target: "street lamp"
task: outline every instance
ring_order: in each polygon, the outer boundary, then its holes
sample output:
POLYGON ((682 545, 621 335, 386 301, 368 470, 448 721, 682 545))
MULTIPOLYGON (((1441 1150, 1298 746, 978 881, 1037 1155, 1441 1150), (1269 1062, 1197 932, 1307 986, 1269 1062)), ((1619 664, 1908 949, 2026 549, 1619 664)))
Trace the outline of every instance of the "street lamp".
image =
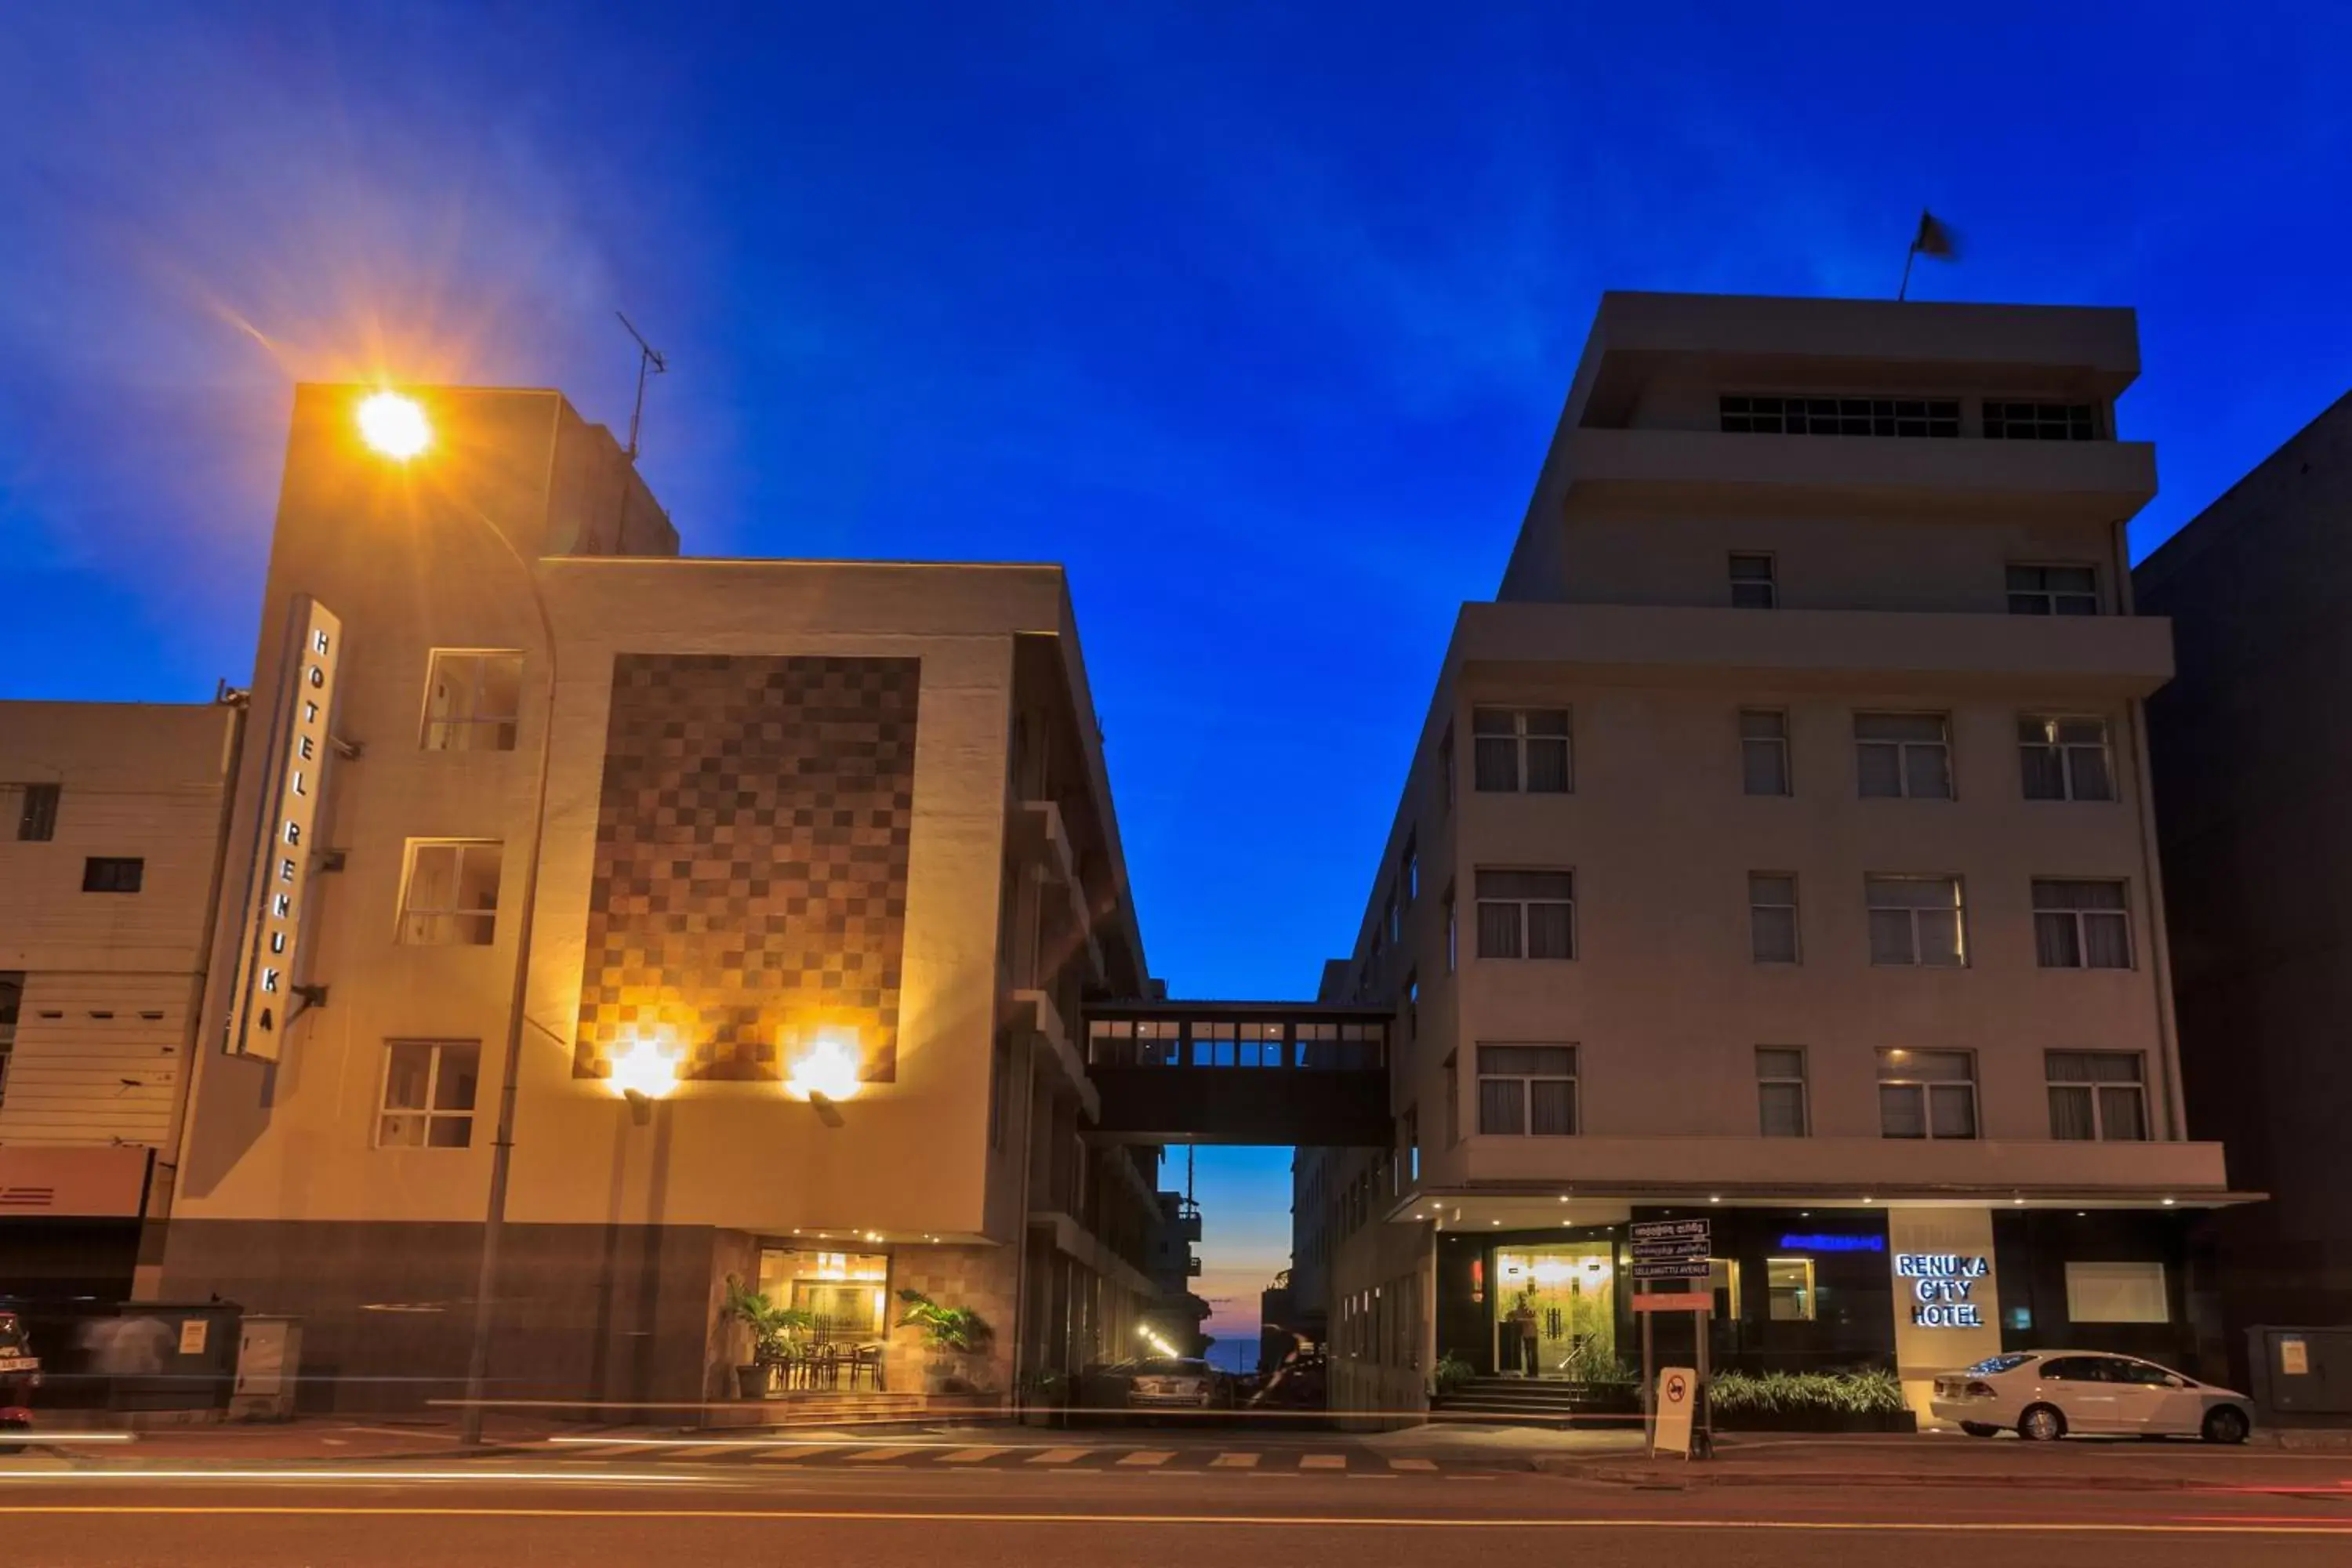
MULTIPOLYGON (((461 1440, 470 1445, 481 1442, 496 1279, 506 1215, 538 882, 543 837, 558 674, 557 641, 533 565, 494 522, 471 504, 459 500, 456 508, 478 525, 508 553, 520 572, 540 626, 547 659, 546 694, 541 717, 529 843, 520 897, 501 1082, 476 1296, 477 1307, 461 1419, 461 1440)), ((385 459, 404 463, 424 453, 432 444, 432 426, 422 405, 412 396, 382 389, 361 399, 353 412, 362 442, 385 459)))

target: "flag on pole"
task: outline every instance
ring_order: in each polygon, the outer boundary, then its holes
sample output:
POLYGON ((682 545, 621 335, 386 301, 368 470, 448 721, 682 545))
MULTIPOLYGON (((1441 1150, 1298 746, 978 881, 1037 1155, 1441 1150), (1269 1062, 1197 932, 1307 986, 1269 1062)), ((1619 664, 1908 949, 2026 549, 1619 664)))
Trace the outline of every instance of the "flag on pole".
POLYGON ((1897 298, 1900 301, 1907 296, 1907 285, 1913 262, 1921 255, 1947 261, 1957 261, 1960 252, 1959 236, 1951 226, 1937 217, 1929 210, 1922 209, 1917 227, 1908 250, 1897 298))

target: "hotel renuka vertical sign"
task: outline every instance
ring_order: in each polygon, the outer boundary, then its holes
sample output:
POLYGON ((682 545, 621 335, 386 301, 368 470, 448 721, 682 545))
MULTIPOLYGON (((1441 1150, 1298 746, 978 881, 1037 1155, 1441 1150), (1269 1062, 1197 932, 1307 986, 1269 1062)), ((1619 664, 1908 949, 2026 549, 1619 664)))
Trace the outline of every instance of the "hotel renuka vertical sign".
POLYGON ((331 746, 330 731, 341 652, 340 618, 303 595, 290 605, 288 644, 271 719, 260 805, 260 829, 247 889, 238 963, 223 1043, 228 1052, 274 1062, 280 1058, 303 929, 307 894, 317 848, 314 837, 331 746))

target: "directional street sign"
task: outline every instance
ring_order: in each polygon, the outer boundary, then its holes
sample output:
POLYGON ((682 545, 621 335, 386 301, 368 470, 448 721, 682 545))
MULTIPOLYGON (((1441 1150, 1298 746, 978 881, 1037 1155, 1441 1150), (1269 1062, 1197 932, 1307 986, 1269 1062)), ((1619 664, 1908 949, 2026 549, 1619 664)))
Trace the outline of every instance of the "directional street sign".
POLYGON ((1653 1260, 1636 1259, 1631 1267, 1633 1279, 1643 1282, 1663 1279, 1685 1279, 1706 1278, 1710 1272, 1708 1260, 1703 1256, 1682 1259, 1653 1260))
POLYGON ((1711 1221, 1705 1218, 1698 1219, 1639 1222, 1629 1226, 1629 1238, 1636 1243, 1681 1239, 1695 1242, 1703 1247, 1711 1240, 1711 1221))

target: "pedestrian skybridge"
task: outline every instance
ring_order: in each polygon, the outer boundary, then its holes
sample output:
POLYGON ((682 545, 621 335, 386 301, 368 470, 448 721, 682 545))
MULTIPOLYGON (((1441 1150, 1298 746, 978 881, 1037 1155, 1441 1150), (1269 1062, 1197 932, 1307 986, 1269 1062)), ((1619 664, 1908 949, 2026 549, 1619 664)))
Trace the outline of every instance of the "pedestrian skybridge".
POLYGON ((1393 1015, 1386 1010, 1301 1004, 1151 1002, 1093 1004, 1087 1008, 1086 1044, 1088 1073, 1102 1100, 1097 1136, 1126 1142, 1384 1147, 1393 1142, 1386 1054, 1393 1015))

